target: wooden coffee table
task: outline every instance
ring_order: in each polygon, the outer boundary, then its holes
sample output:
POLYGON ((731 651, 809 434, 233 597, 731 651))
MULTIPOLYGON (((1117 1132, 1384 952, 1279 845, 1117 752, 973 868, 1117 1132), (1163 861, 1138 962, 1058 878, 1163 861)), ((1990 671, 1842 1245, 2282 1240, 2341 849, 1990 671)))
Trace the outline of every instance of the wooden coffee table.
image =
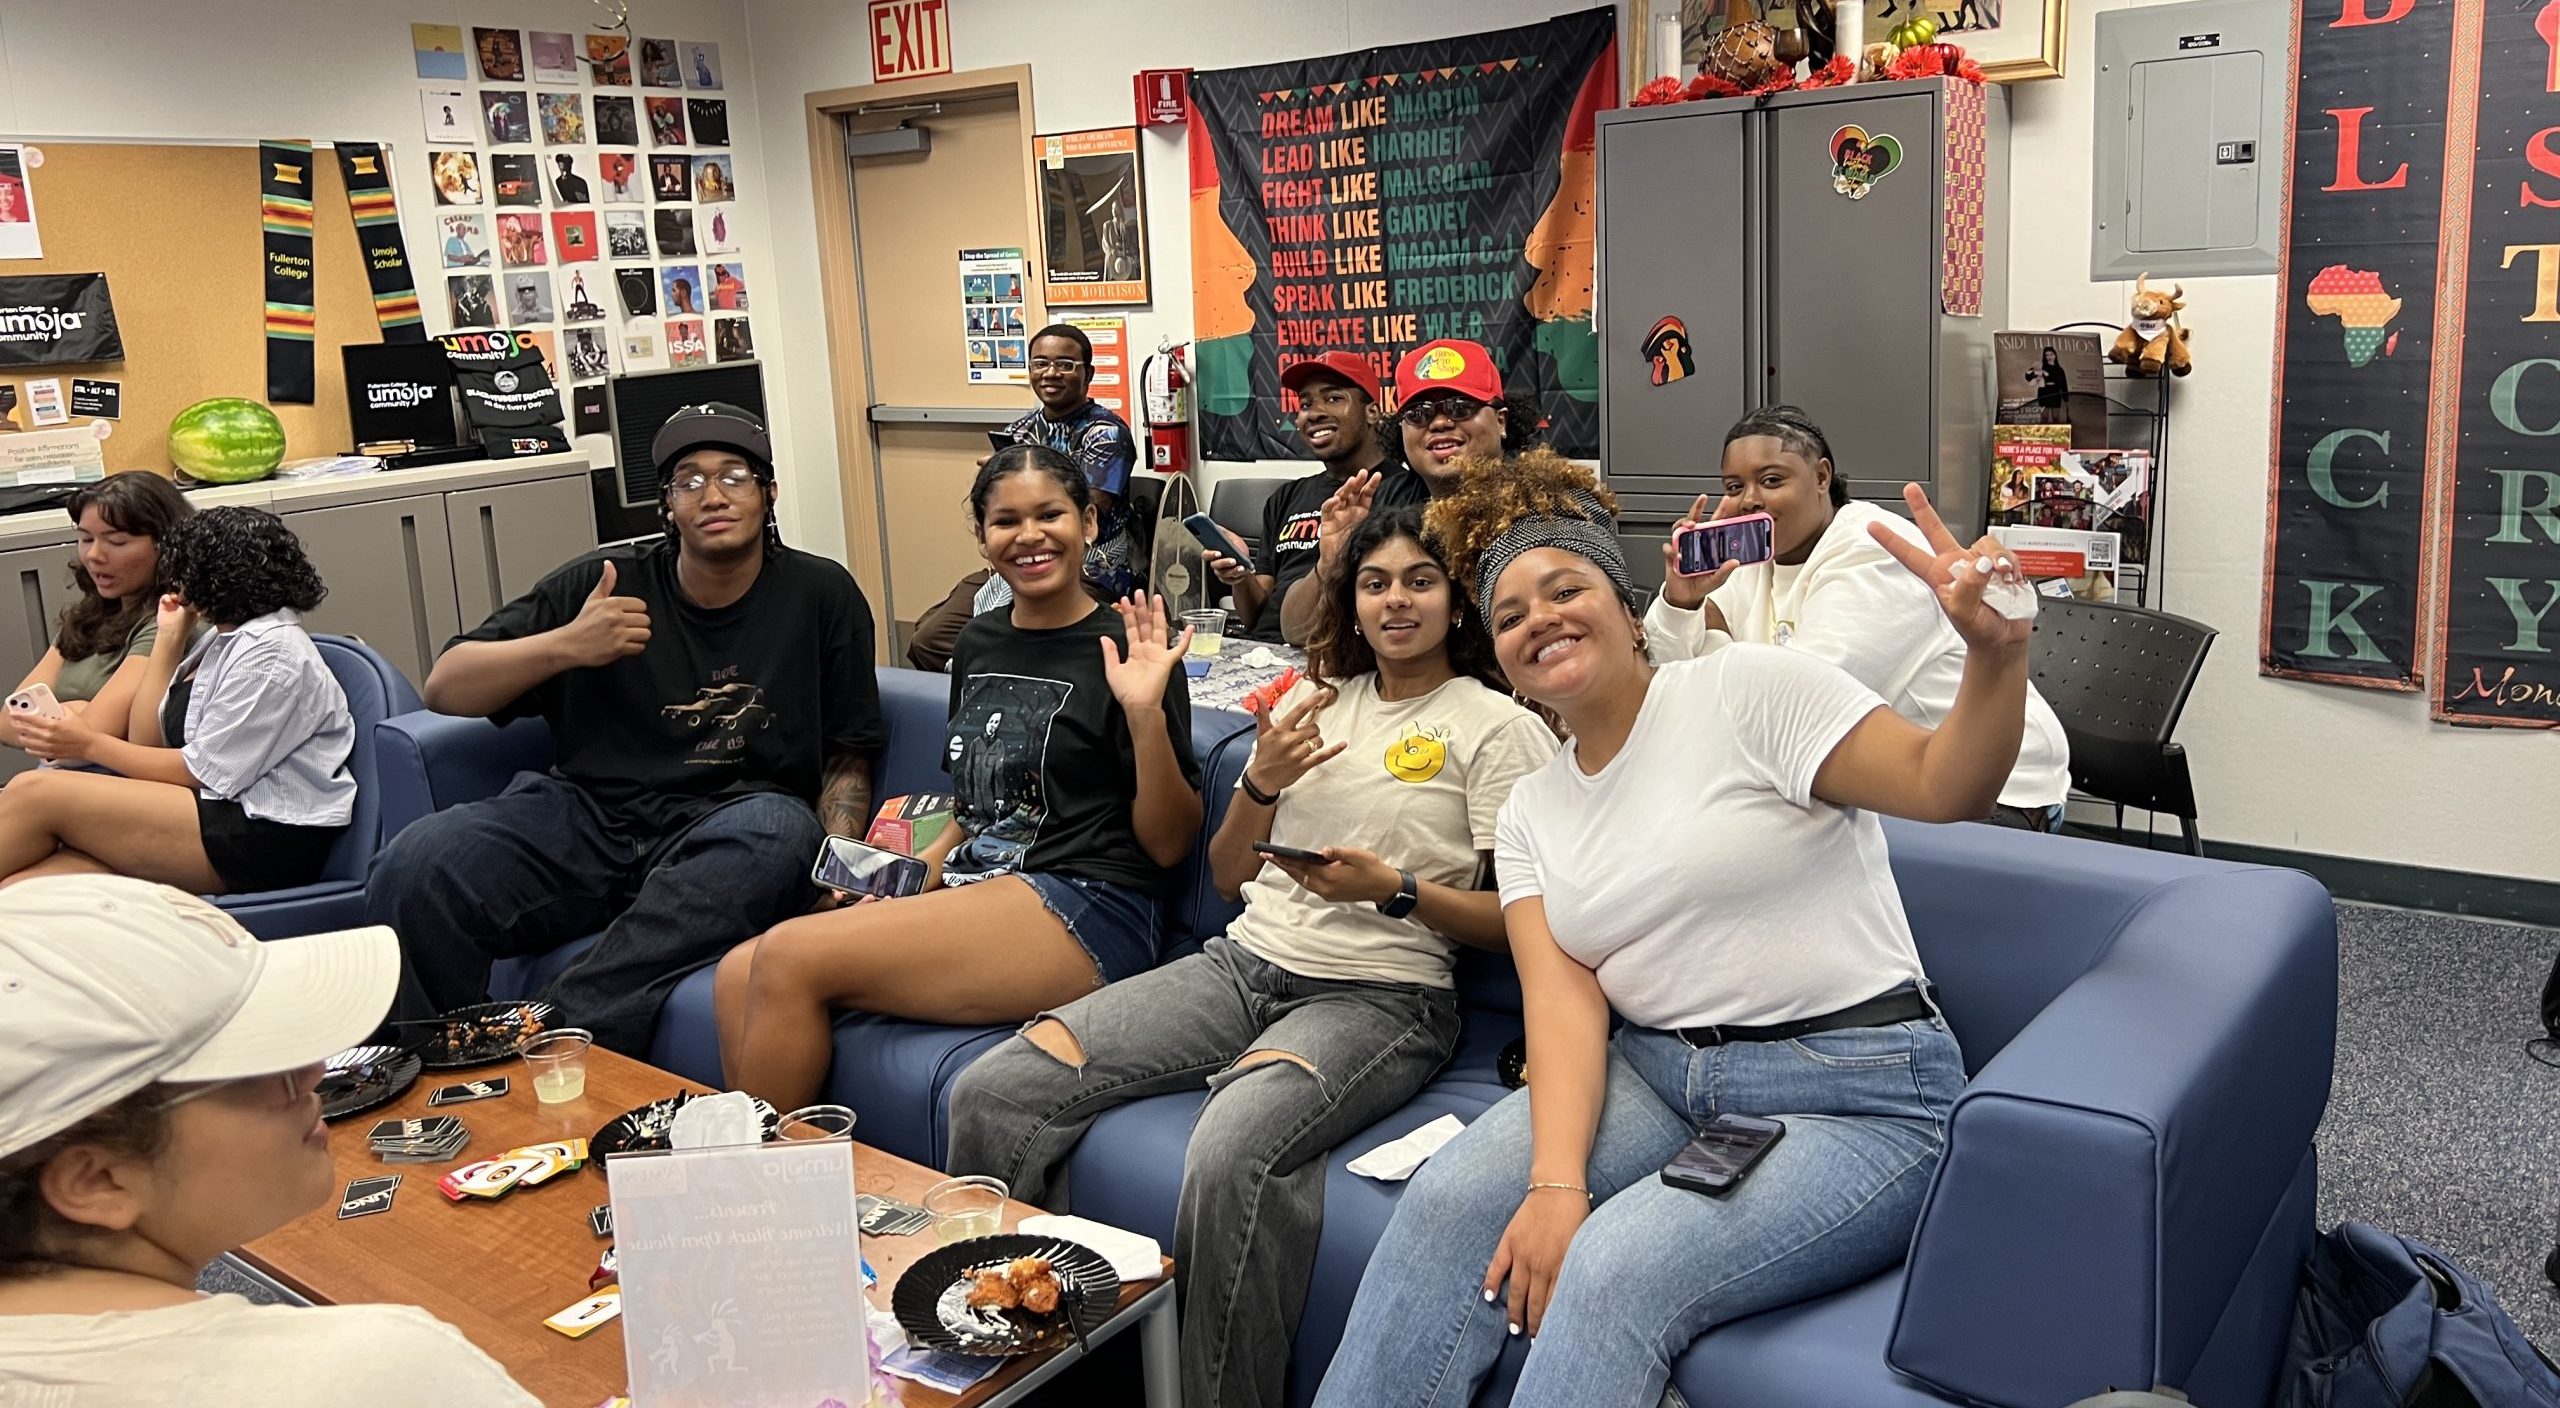
MULTIPOLYGON (((520 1062, 461 1072, 426 1072, 397 1102, 334 1124, 329 1142, 338 1180, 328 1203, 236 1253, 249 1268, 311 1303, 398 1303, 418 1306, 449 1322, 551 1408, 590 1408, 625 1390, 624 1340, 619 1319, 574 1341, 544 1327, 543 1320, 587 1297, 589 1277, 609 1243, 591 1234, 588 1211, 608 1199, 600 1162, 494 1201, 447 1202, 435 1184, 448 1170, 516 1146, 589 1136, 619 1113, 670 1094, 704 1087, 600 1048, 591 1053, 584 1098, 556 1105, 537 1104, 520 1062), (378 1119, 432 1114, 463 1118, 472 1140, 451 1164, 386 1164, 369 1150, 368 1133, 378 1119), (404 1173, 391 1212, 338 1221, 336 1196, 350 1179, 404 1173), (443 1084, 502 1073, 513 1079, 507 1096, 430 1111, 426 1095, 443 1084)), ((1179 1401, 1178 1338, 1170 1262, 1157 1281, 1122 1285, 1115 1315, 1088 1340, 1096 1345, 1135 1325, 1139 1329, 1148 1408, 1175 1408, 1179 1401)), ((912 1408, 1001 1408, 1018 1400, 1083 1353, 1074 1348, 1014 1359, 958 1397, 902 1380, 901 1399, 912 1408)), ((859 1144, 855 1148, 857 1189, 916 1203, 943 1174, 859 1144)), ((864 1238, 864 1253, 880 1279, 872 1300, 884 1308, 898 1276, 935 1247, 931 1229, 905 1238, 864 1238)), ((1009 1231, 1040 1208, 1009 1201, 1001 1225, 1009 1231)))

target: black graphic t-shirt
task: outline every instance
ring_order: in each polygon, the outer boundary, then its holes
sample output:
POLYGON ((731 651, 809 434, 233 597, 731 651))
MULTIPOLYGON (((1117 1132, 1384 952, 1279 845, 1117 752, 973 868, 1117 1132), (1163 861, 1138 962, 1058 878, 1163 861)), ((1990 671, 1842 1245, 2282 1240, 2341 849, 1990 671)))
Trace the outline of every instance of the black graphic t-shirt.
MULTIPOLYGON (((1319 532, 1322 504, 1338 490, 1347 476, 1325 469, 1289 482, 1265 503, 1262 528, 1263 551, 1253 570, 1274 577, 1274 591, 1250 630, 1243 633, 1249 639, 1273 642, 1282 641, 1281 608, 1293 586, 1315 568, 1319 558, 1319 532)), ((1420 476, 1392 459, 1380 467, 1384 476, 1373 498, 1373 511, 1428 502, 1428 488, 1420 476)))
POLYGON ((604 548, 558 568, 456 641, 510 641, 560 627, 576 617, 610 559, 616 564, 616 594, 645 602, 653 635, 643 652, 605 666, 563 671, 494 714, 499 722, 539 715, 551 726, 559 775, 587 790, 635 840, 668 835, 731 799, 756 792, 782 792, 816 803, 827 755, 845 751, 876 752, 886 740, 874 669, 872 617, 857 584, 840 564, 792 548, 775 551, 746 595, 728 607, 709 611, 690 602, 678 587, 676 545, 665 541, 644 550, 604 548))
MULTIPOLYGON (((1101 607, 1073 626, 1031 631, 1014 626, 1006 609, 980 613, 962 630, 953 652, 949 735, 944 762, 953 782, 957 821, 970 836, 944 863, 945 878, 957 884, 1019 871, 1062 873, 1125 885, 1160 897, 1170 891, 1171 875, 1148 858, 1134 833, 1133 810, 1137 789, 1134 740, 1104 677, 1101 639, 1126 642, 1117 612, 1101 607)), ((1196 789, 1202 780, 1191 742, 1187 677, 1176 668, 1163 696, 1169 736, 1184 779, 1196 789)))

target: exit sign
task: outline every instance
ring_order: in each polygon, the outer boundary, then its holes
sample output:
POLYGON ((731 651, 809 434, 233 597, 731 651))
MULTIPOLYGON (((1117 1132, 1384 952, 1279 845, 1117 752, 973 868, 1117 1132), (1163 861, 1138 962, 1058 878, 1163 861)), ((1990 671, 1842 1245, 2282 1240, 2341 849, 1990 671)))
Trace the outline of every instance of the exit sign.
POLYGON ((951 73, 952 67, 947 8, 948 0, 869 0, 868 15, 874 81, 916 78, 951 73))

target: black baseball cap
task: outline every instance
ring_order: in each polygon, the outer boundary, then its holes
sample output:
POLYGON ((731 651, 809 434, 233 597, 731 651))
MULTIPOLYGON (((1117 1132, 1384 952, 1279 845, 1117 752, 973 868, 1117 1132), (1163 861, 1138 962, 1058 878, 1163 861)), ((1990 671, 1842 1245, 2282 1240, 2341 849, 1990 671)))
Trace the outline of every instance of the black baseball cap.
POLYGON ((677 408, 662 425, 653 439, 652 456, 656 469, 663 477, 686 455, 699 448, 712 447, 733 450, 750 460, 768 478, 772 472, 771 440, 762 418, 747 409, 727 402, 711 402, 677 408))

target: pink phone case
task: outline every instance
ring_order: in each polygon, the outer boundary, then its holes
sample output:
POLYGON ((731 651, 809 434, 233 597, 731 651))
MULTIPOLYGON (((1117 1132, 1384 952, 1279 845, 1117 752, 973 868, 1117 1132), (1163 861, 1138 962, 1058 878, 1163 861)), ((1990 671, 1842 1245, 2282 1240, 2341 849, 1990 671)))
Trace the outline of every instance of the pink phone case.
POLYGON ((1701 576, 1711 574, 1726 559, 1719 559, 1692 570, 1692 561, 1702 550, 1693 551, 1688 545, 1707 533, 1729 531, 1740 525, 1754 523, 1770 524, 1773 539, 1775 522, 1769 514, 1763 512, 1695 525, 1679 534, 1675 541, 1677 564, 1682 576, 1701 576))

